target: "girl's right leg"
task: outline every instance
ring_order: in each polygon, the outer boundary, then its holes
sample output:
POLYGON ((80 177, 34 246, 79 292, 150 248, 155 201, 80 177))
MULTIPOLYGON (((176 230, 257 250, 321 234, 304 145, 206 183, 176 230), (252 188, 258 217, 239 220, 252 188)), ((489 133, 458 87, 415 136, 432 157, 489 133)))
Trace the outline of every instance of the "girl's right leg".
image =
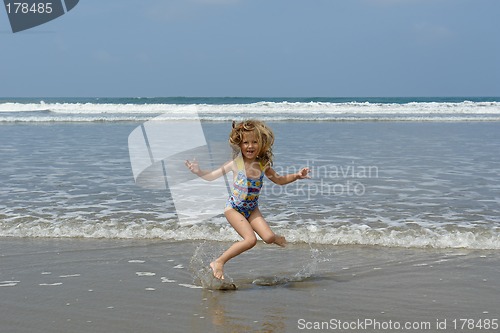
POLYGON ((218 258, 209 265, 213 271, 214 276, 219 279, 223 279, 223 265, 229 260, 251 248, 254 247, 257 241, 254 230, 246 218, 242 214, 231 208, 229 208, 224 213, 228 221, 231 225, 243 239, 235 243, 218 258))

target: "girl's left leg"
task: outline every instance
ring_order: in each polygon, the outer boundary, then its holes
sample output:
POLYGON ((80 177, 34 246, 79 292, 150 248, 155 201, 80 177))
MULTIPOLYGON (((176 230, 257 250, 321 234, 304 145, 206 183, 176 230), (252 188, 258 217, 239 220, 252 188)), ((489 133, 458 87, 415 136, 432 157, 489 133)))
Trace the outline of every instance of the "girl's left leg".
POLYGON ((267 222, 262 215, 258 207, 251 213, 251 214, 248 220, 250 224, 253 229, 260 237, 265 243, 270 244, 275 244, 284 247, 286 244, 286 238, 280 235, 277 235, 272 231, 267 222))

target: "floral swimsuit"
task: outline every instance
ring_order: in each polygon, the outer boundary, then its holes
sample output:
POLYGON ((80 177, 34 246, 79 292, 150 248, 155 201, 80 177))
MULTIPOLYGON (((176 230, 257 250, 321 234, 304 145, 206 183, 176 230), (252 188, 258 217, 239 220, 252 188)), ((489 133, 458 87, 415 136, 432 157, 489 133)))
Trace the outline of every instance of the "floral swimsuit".
POLYGON ((238 168, 239 170, 233 185, 233 190, 226 204, 226 208, 233 208, 248 219, 251 214, 258 206, 258 199, 263 183, 264 172, 261 172, 261 176, 257 179, 248 178, 245 173, 244 165, 243 168, 238 168))

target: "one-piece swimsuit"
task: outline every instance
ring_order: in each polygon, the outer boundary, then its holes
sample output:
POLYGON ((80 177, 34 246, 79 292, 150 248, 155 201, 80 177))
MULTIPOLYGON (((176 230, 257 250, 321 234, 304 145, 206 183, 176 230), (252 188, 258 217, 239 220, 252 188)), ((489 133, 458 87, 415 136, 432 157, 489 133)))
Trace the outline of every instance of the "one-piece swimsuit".
MULTIPOLYGON (((227 202, 226 207, 234 209, 240 213, 248 219, 253 211, 258 207, 258 199, 263 183, 264 172, 261 172, 260 178, 256 179, 248 178, 245 173, 244 164, 242 168, 238 167, 238 173, 234 181, 232 192, 227 202)), ((260 165, 261 171, 263 171, 262 164, 260 165)))

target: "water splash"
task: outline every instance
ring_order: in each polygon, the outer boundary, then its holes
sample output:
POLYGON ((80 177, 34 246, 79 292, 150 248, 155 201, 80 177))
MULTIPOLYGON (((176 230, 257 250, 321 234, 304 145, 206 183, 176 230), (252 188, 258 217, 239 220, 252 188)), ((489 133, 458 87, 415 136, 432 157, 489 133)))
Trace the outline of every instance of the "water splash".
POLYGON ((313 277, 317 273, 319 265, 322 262, 329 261, 329 259, 321 257, 321 253, 320 250, 313 248, 309 243, 310 251, 310 259, 298 272, 290 274, 286 274, 281 276, 277 275, 270 277, 261 277, 253 280, 253 285, 264 286, 274 286, 287 285, 290 283, 299 282, 303 282, 313 277))
POLYGON ((236 290, 237 288, 233 281, 233 279, 226 274, 224 274, 224 280, 218 279, 214 277, 212 270, 209 265, 212 261, 216 259, 221 251, 220 246, 206 244, 208 243, 203 241, 196 249, 190 261, 190 270, 193 275, 193 284, 201 284, 202 288, 213 290, 236 290))

